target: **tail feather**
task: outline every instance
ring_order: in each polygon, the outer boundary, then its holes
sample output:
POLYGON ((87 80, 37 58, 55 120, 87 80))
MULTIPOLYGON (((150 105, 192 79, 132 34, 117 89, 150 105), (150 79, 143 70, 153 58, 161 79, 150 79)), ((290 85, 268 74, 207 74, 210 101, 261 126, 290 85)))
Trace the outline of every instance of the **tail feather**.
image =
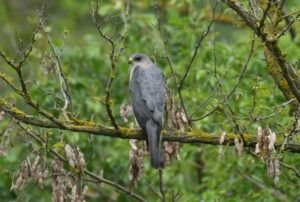
POLYGON ((157 169, 165 167, 164 166, 164 162, 162 153, 161 148, 160 141, 160 137, 161 127, 155 122, 151 119, 152 120, 147 121, 146 125, 147 139, 148 144, 149 148, 150 158, 151 165, 152 167, 157 169))

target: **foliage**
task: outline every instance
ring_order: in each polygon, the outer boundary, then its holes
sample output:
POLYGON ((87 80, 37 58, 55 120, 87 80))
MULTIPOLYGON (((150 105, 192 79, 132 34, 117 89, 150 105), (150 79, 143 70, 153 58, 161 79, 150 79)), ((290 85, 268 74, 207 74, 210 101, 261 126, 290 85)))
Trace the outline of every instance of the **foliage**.
MULTIPOLYGON (((234 120, 243 133, 256 135, 258 127, 270 127, 282 140, 293 126, 295 120, 292 109, 283 93, 277 86, 267 67, 263 43, 257 36, 252 52, 251 48, 253 34, 249 28, 244 25, 227 24, 222 22, 221 18, 213 24, 209 33, 203 40, 197 55, 182 89, 182 94, 188 115, 195 119, 204 115, 216 108, 213 114, 191 124, 193 128, 216 134, 226 131, 238 133, 234 120), (231 92, 238 81, 238 84, 232 95, 224 101, 224 96, 231 92), (241 80, 240 75, 246 64, 247 68, 241 80), (248 65, 246 62, 251 52, 252 56, 248 65), (221 82, 221 89, 215 90, 221 82)), ((223 147, 223 160, 218 160, 218 147, 213 145, 195 144, 180 144, 180 160, 172 159, 172 164, 163 170, 164 188, 168 200, 179 193, 179 201, 299 201, 299 179, 292 170, 282 166, 278 185, 274 184, 274 179, 268 176, 266 162, 246 152, 239 157, 234 147, 223 147)), ((111 126, 105 104, 100 103, 105 99, 105 90, 111 71, 110 44, 99 35, 90 14, 91 2, 83 1, 49 1, 45 9, 46 16, 45 28, 57 50, 62 49, 59 55, 64 73, 68 80, 76 119, 88 120, 107 126, 111 126)), ((160 33, 157 27, 157 12, 153 0, 131 1, 128 16, 128 30, 124 42, 126 47, 116 62, 115 78, 111 90, 111 106, 117 122, 124 127, 130 127, 135 123, 132 115, 126 123, 120 113, 120 106, 130 104, 129 89, 129 68, 127 63, 128 57, 134 52, 145 52, 163 69, 168 80, 166 86, 174 92, 176 105, 181 105, 170 66, 165 57, 165 47, 160 33)), ((51 177, 45 177, 42 187, 34 180, 30 180, 21 190, 11 189, 11 185, 22 163, 28 158, 33 162, 36 155, 40 155, 44 160, 43 166, 49 169, 55 160, 48 148, 39 144, 15 124, 7 117, 0 120, 1 143, 7 153, 0 158, 0 198, 6 201, 50 201, 52 196, 51 177)), ((34 131, 46 139, 49 147, 69 160, 65 150, 66 145, 77 147, 85 155, 86 168, 125 187, 130 187, 128 172, 130 166, 129 151, 133 148, 127 140, 61 130, 33 127, 34 131)), ((161 29, 167 40, 167 44, 174 69, 180 81, 195 49, 195 45, 212 20, 208 14, 213 12, 215 2, 190 0, 180 1, 175 0, 170 2, 160 1, 161 29)), ((63 118, 60 108, 64 105, 59 79, 53 68, 56 62, 45 32, 41 31, 35 35, 36 42, 31 53, 23 67, 24 75, 31 97, 41 106, 57 117, 63 118)), ((30 44, 32 35, 39 23, 37 10, 42 8, 42 1, 20 1, 12 0, 0 4, 0 21, 3 27, 0 31, 1 40, 0 49, 12 58, 20 57, 21 44, 30 44)), ((122 13, 126 13, 127 1, 99 1, 99 17, 112 16, 110 20, 103 28, 105 33, 116 38, 115 27, 125 28, 122 13)), ((81 189, 87 184, 85 201, 132 201, 131 195, 118 191, 104 184, 84 182, 86 175, 82 175, 81 189)), ((159 201, 159 183, 158 171, 151 168, 146 157, 144 172, 136 186, 132 187, 132 191, 151 201, 159 201)), ((279 44, 287 58, 298 69, 299 45, 299 34, 293 39, 287 34, 280 39, 279 44)), ((5 83, 0 81, 0 96, 31 115, 38 116, 38 112, 26 105, 20 96, 16 95, 5 83)), ((280 152, 277 147, 277 153, 271 156, 295 168, 300 168, 300 156, 296 153, 280 152)), ((220 3, 215 11, 232 17, 233 22, 240 20, 226 4, 220 3)), ((1 59, 0 64, 0 72, 4 72, 16 84, 18 80, 14 71, 1 59)), ((76 176, 83 171, 78 165, 73 167, 64 162, 64 171, 76 176)), ((299 10, 300 4, 295 2, 286 2, 285 9, 291 13, 299 10)), ((299 33, 299 22, 294 23, 295 32, 299 33)), ((300 139, 296 135, 295 142, 300 139)))

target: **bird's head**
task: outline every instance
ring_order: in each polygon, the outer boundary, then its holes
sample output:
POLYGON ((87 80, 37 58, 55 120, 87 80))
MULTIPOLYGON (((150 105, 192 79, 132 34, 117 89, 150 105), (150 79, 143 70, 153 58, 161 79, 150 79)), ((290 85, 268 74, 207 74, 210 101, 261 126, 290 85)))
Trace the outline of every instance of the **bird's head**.
POLYGON ((128 61, 128 62, 131 66, 140 65, 145 65, 149 63, 153 63, 152 62, 147 55, 140 53, 136 53, 132 55, 131 55, 128 61))

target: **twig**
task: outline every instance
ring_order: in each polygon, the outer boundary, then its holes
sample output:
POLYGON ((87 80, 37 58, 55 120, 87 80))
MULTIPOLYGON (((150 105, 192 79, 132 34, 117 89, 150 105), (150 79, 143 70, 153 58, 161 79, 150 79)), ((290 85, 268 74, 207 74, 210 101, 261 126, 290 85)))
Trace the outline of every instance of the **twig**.
POLYGON ((255 86, 253 88, 253 94, 252 105, 250 113, 250 116, 251 120, 252 120, 256 121, 257 119, 257 117, 255 115, 255 111, 257 100, 256 101, 257 95, 258 83, 258 79, 260 78, 256 77, 255 84, 255 86))
POLYGON ((1 72, 0 73, 0 77, 7 85, 13 89, 13 91, 14 91, 19 95, 23 96, 22 91, 15 86, 11 81, 11 80, 8 76, 1 72))
POLYGON ((230 92, 226 97, 224 101, 228 100, 235 91, 242 79, 246 70, 251 59, 253 55, 255 43, 255 34, 253 34, 253 36, 250 49, 246 62, 244 65, 244 66, 239 76, 236 81, 236 82, 234 86, 230 92))
POLYGON ((36 110, 37 112, 53 122, 54 123, 62 128, 64 127, 62 123, 50 113, 43 109, 42 109, 40 105, 32 100, 31 96, 29 93, 23 76, 22 67, 26 61, 30 54, 33 48, 33 46, 36 41, 35 34, 39 31, 39 28, 32 34, 31 43, 29 46, 28 50, 23 53, 23 57, 22 59, 18 61, 14 61, 9 58, 3 51, 0 51, 0 55, 10 67, 14 69, 18 76, 19 81, 21 86, 20 90, 15 87, 12 82, 11 83, 3 73, 0 73, 1 77, 1 79, 5 81, 15 92, 23 98, 24 102, 36 110))
POLYGON ((220 79, 218 78, 217 73, 217 59, 215 47, 215 39, 213 42, 213 50, 214 68, 214 76, 217 81, 217 82, 210 96, 206 98, 206 100, 202 103, 199 105, 198 109, 193 112, 190 118, 190 121, 198 121, 203 119, 209 116, 219 109, 219 105, 215 107, 204 115, 199 118, 192 118, 194 114, 198 112, 200 108, 201 109, 204 106, 214 97, 215 97, 216 92, 220 89, 220 87, 225 79, 226 74, 227 76, 228 69, 224 72, 222 78, 220 79))
POLYGON ((300 171, 298 170, 292 166, 287 164, 280 161, 280 165, 283 167, 288 169, 292 171, 295 175, 296 176, 300 178, 300 171))
POLYGON ((285 195, 279 191, 268 187, 265 185, 259 180, 246 174, 241 174, 242 176, 250 182, 262 189, 270 193, 280 200, 283 201, 288 201, 285 195))
MULTIPOLYGON (((224 98, 222 102, 223 103, 224 103, 227 105, 228 100, 233 94, 237 88, 242 79, 251 59, 253 55, 255 43, 255 35, 253 35, 250 51, 245 64, 244 64, 243 68, 238 77, 235 84, 230 92, 226 95, 223 93, 224 98)), ((189 120, 191 121, 198 121, 203 119, 210 115, 219 109, 219 106, 217 106, 214 108, 206 114, 200 117, 201 118, 195 118, 189 120)), ((214 75, 217 81, 218 85, 222 92, 222 83, 215 73, 214 75)), ((216 57, 214 53, 214 61, 216 61, 216 57)), ((233 113, 232 109, 231 111, 230 109, 231 113, 233 113)), ((216 67, 216 62, 215 64, 215 69, 216 67)))
POLYGON ((178 91, 178 93, 180 100, 181 105, 184 111, 185 115, 187 118, 188 120, 188 116, 186 108, 184 103, 182 94, 179 81, 177 80, 176 73, 173 67, 173 63, 171 57, 169 53, 168 46, 168 41, 166 37, 164 35, 163 31, 161 27, 160 12, 158 0, 156 0, 156 4, 155 9, 156 7, 157 26, 159 32, 162 40, 163 42, 164 49, 166 57, 165 55, 165 57, 171 70, 171 73, 173 77, 176 87, 178 91))
MULTIPOLYGON (((283 55, 282 52, 278 46, 277 42, 277 38, 273 37, 269 38, 267 33, 263 32, 260 28, 263 24, 261 22, 259 27, 256 22, 256 18, 245 9, 242 4, 238 1, 226 0, 221 0, 224 2, 238 14, 255 33, 264 43, 266 47, 280 68, 281 71, 283 76, 287 82, 289 88, 293 95, 297 98, 298 102, 300 102, 300 91, 298 85, 294 82, 300 77, 296 75, 294 75, 298 78, 292 78, 289 72, 290 72, 293 67, 292 66, 288 61, 286 56, 283 55)), ((264 15, 267 15, 266 11, 264 15)))
POLYGON ((145 176, 144 179, 146 183, 146 184, 155 195, 162 200, 162 198, 161 194, 157 191, 155 189, 146 178, 145 176))
POLYGON ((228 100, 235 91, 241 81, 251 59, 254 51, 255 41, 255 34, 253 34, 253 37, 249 54, 246 62, 234 86, 230 92, 226 95, 224 94, 222 86, 217 76, 216 78, 220 86, 220 88, 224 98, 223 102, 227 107, 228 108, 231 115, 231 118, 234 125, 236 131, 240 136, 242 140, 244 145, 245 145, 245 143, 244 132, 240 130, 240 127, 235 118, 233 109, 230 106, 228 102, 228 100))
MULTIPOLYGON (((111 48, 110 57, 111 66, 110 69, 110 74, 109 79, 106 86, 105 91, 106 94, 105 101, 106 110, 112 124, 117 131, 119 127, 114 116, 112 112, 111 105, 111 90, 112 84, 114 80, 116 71, 116 64, 117 56, 115 52, 116 46, 116 44, 112 37, 107 36, 102 30, 102 27, 104 23, 104 19, 100 24, 98 21, 99 16, 98 14, 99 4, 98 0, 96 0, 96 2, 95 9, 92 5, 91 8, 91 14, 94 25, 95 25, 100 36, 104 39, 109 43, 111 48)), ((124 36, 121 35, 121 37, 124 41, 124 36)), ((126 24, 125 28, 127 29, 127 25, 126 24)), ((127 32, 122 33, 125 35, 126 33, 127 32)))
POLYGON ((70 119, 69 114, 70 111, 72 114, 72 102, 70 90, 67 80, 67 79, 63 71, 61 62, 60 57, 57 50, 56 49, 48 32, 46 31, 44 22, 43 17, 43 8, 40 13, 40 25, 42 29, 46 36, 48 42, 55 57, 58 68, 58 76, 59 78, 61 91, 63 95, 64 99, 64 105, 62 109, 61 109, 64 116, 67 121, 71 120, 70 119))
MULTIPOLYGON (((215 5, 213 9, 213 14, 210 22, 205 31, 203 32, 202 33, 201 37, 199 38, 193 53, 191 58, 187 65, 186 64, 186 69, 184 74, 180 82, 179 83, 178 90, 180 97, 182 106, 186 116, 189 121, 190 119, 184 104, 182 94, 181 96, 181 91, 184 85, 185 79, 186 79, 191 68, 196 57, 198 53, 198 51, 204 38, 207 36, 210 31, 211 28, 216 19, 215 18, 215 12, 218 5, 219 1, 216 1, 215 5)), ((217 18, 217 19, 222 15, 222 11, 217 18)))
POLYGON ((293 136, 295 134, 300 131, 297 131, 299 127, 300 113, 300 107, 296 113, 295 113, 294 117, 294 121, 292 125, 292 127, 288 134, 285 134, 284 140, 282 145, 281 148, 281 152, 284 151, 285 147, 285 146, 293 136))
POLYGON ((164 189, 163 184, 163 169, 159 169, 158 172, 159 170, 159 184, 160 190, 162 201, 162 202, 166 202, 166 198, 164 189))
POLYGON ((263 14, 261 21, 259 23, 259 30, 261 30, 264 26, 265 21, 269 11, 270 10, 272 5, 272 1, 270 0, 268 2, 268 3, 267 7, 263 14))
POLYGON ((216 3, 213 9, 213 13, 212 18, 209 24, 204 32, 203 31, 200 38, 199 38, 194 50, 194 51, 190 60, 186 66, 186 69, 184 74, 179 84, 179 87, 177 87, 181 90, 191 68, 196 57, 198 53, 198 51, 200 47, 203 40, 208 34, 209 33, 212 26, 215 21, 216 20, 222 15, 222 11, 219 15, 215 20, 215 12, 218 5, 219 1, 216 1, 216 3))
POLYGON ((295 19, 291 19, 288 23, 287 26, 284 27, 281 32, 279 32, 276 36, 277 40, 278 39, 291 29, 293 24, 295 23, 295 19))
POLYGON ((191 118, 188 120, 193 121, 198 121, 203 119, 209 116, 215 112, 221 107, 218 106, 216 107, 215 107, 211 110, 202 116, 198 118, 191 118))
POLYGON ((11 60, 6 54, 7 53, 4 53, 1 49, 0 51, 0 55, 3 59, 9 66, 15 70, 17 70, 17 63, 16 65, 15 61, 11 60))
POLYGON ((128 189, 119 184, 114 182, 101 177, 87 170, 84 170, 84 173, 89 176, 92 177, 98 181, 98 183, 104 183, 109 185, 117 189, 118 190, 123 192, 131 196, 137 200, 140 201, 147 201, 139 195, 135 193, 133 193, 128 189))

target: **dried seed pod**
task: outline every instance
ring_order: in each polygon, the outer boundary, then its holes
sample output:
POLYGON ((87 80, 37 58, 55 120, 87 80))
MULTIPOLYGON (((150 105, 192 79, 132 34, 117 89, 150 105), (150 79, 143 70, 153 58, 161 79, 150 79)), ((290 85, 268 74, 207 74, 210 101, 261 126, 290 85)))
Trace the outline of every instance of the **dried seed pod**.
POLYGON ((262 141, 263 131, 261 127, 259 126, 257 129, 257 143, 255 148, 255 152, 257 155, 261 152, 260 150, 261 144, 262 146, 262 141))
POLYGON ((255 153, 260 155, 267 165, 267 170, 268 176, 274 179, 274 184, 277 185, 279 180, 280 168, 280 164, 279 160, 276 156, 275 144, 276 140, 276 134, 269 128, 263 128, 263 130, 260 126, 258 129, 257 142, 256 146, 255 153))
POLYGON ((275 173, 274 178, 274 184, 277 185, 278 185, 279 181, 280 169, 280 163, 279 159, 275 159, 274 162, 274 169, 275 173))
POLYGON ((41 169, 36 175, 36 176, 38 183, 39 187, 42 188, 44 187, 44 182, 43 173, 41 169))
POLYGON ((39 154, 35 156, 37 157, 34 159, 34 163, 33 163, 31 168, 33 173, 35 173, 37 169, 38 165, 40 162, 40 155, 39 154))
POLYGON ((49 174, 49 170, 47 169, 46 168, 43 172, 43 178, 47 178, 49 174))
POLYGON ((20 169, 18 170, 16 175, 17 177, 16 181, 12 185, 11 189, 18 190, 20 190, 19 191, 23 189, 26 182, 30 179, 31 175, 30 172, 30 164, 28 156, 22 163, 20 169))
POLYGON ((175 117, 177 128, 182 132, 186 131, 185 130, 185 126, 187 125, 187 119, 185 115, 184 110, 183 111, 182 107, 178 106, 176 111, 175 113, 175 117))
POLYGON ((66 144, 64 148, 65 148, 66 157, 70 166, 74 168, 75 168, 75 162, 76 160, 75 153, 72 147, 68 144, 66 144))
POLYGON ((235 138, 234 141, 236 147, 237 153, 238 151, 238 156, 241 156, 243 151, 243 147, 244 149, 243 145, 243 141, 241 141, 237 138, 235 138))
POLYGON ((218 147, 218 159, 221 160, 222 160, 224 155, 223 154, 223 145, 222 144, 224 143, 226 135, 226 133, 224 130, 221 134, 219 142, 220 145, 218 147))
POLYGON ((164 156, 165 164, 167 165, 171 165, 172 160, 172 156, 173 157, 178 160, 180 160, 180 154, 179 156, 180 150, 179 142, 173 142, 165 141, 163 145, 164 151, 164 156))
POLYGON ((123 119, 126 124, 128 122, 128 118, 132 115, 133 109, 132 111, 132 107, 133 106, 129 105, 122 104, 120 107, 120 115, 123 119))
POLYGON ((273 151, 275 152, 275 145, 274 147, 276 140, 276 134, 269 129, 268 142, 269 140, 268 148, 270 152, 273 151))
POLYGON ((45 74, 47 75, 51 73, 51 72, 55 72, 56 68, 57 65, 55 61, 51 56, 46 55, 42 58, 41 65, 45 74))
POLYGON ((129 154, 130 164, 128 176, 129 177, 130 185, 133 186, 137 185, 138 181, 139 181, 142 174, 143 174, 144 166, 143 161, 144 153, 143 148, 138 148, 137 141, 132 139, 130 141, 131 150, 130 148, 129 154))
POLYGON ((2 121, 5 117, 5 112, 4 111, 0 111, 0 121, 2 121))
POLYGON ((268 169, 267 168, 268 172, 268 176, 273 178, 275 176, 274 161, 270 159, 270 160, 267 161, 267 167, 268 169))
POLYGON ((52 174, 53 178, 52 187, 52 201, 55 202, 64 202, 66 199, 67 193, 67 189, 66 185, 67 183, 67 179, 66 172, 63 167, 63 162, 61 161, 57 158, 55 158, 52 163, 52 174))
MULTIPOLYGON (((175 128, 184 133, 185 129, 185 128, 188 123, 188 122, 187 118, 183 109, 180 105, 176 105, 175 100, 174 92, 168 90, 166 100, 166 104, 167 126, 171 128, 175 128)), ((173 157, 178 160, 180 160, 180 144, 177 142, 171 142, 165 141, 163 144, 163 150, 165 165, 170 165, 173 157)))
POLYGON ((255 152, 257 155, 261 155, 260 156, 263 160, 267 160, 269 157, 269 152, 270 154, 269 147, 269 137, 268 139, 269 134, 269 130, 268 128, 264 128, 258 127, 257 140, 257 142, 255 152))
POLYGON ((79 147, 76 147, 76 152, 77 156, 76 167, 82 172, 83 172, 86 166, 86 164, 85 160, 84 155, 81 151, 79 147))
POLYGON ((77 202, 78 197, 78 193, 77 186, 78 185, 74 184, 71 189, 71 193, 70 200, 72 202, 77 202))
POLYGON ((72 148, 69 144, 66 144, 65 146, 65 150, 66 156, 68 160, 69 165, 74 168, 76 168, 81 172, 83 172, 86 166, 86 161, 85 163, 84 155, 81 151, 79 147, 72 148))

